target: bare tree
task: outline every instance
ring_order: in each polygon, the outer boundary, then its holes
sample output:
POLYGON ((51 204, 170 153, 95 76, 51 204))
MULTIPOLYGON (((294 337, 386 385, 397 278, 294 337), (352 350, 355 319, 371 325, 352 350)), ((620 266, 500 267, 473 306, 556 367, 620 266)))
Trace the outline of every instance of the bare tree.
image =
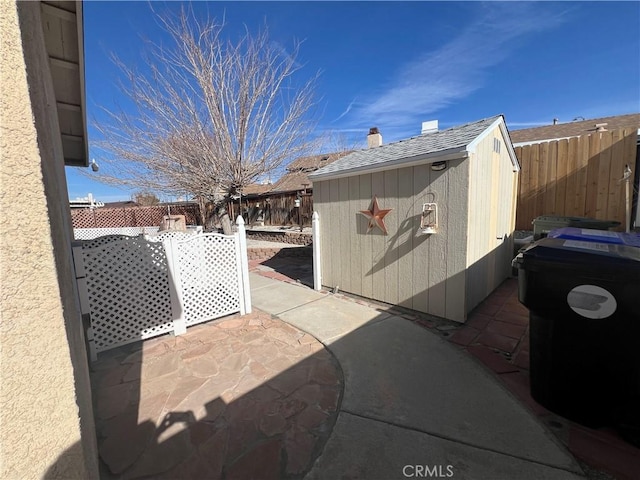
POLYGON ((318 144, 318 151, 335 153, 344 152, 349 152, 366 148, 366 130, 363 129, 362 133, 355 137, 346 135, 345 133, 338 130, 324 130, 322 138, 317 140, 318 144))
MULTIPOLYGON (((202 201, 217 201, 242 193, 242 188, 310 150, 312 141, 315 76, 299 85, 294 78, 301 67, 297 60, 300 44, 296 43, 290 53, 270 40, 266 29, 254 35, 247 30, 237 42, 223 39, 223 25, 211 19, 198 19, 192 12, 182 9, 179 15, 158 15, 159 23, 171 40, 171 47, 149 41, 142 69, 136 69, 114 59, 124 75, 121 89, 130 106, 116 110, 106 110, 106 120, 97 122, 96 126, 102 137, 98 143, 108 154, 101 161, 103 168, 96 178, 108 184, 130 185, 164 194, 191 195, 202 201)), ((229 234, 230 224, 227 215, 223 227, 229 234)))
POLYGON ((152 192, 142 190, 136 192, 132 195, 132 199, 138 204, 142 206, 151 206, 158 205, 160 202, 159 198, 152 192))

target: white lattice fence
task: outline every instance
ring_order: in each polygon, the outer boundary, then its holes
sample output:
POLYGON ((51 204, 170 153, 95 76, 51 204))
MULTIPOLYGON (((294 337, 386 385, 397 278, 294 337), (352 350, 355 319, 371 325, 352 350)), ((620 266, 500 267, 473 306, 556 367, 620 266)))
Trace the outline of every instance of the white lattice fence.
POLYGON ((157 242, 161 242, 165 240, 173 238, 178 240, 182 240, 191 238, 195 235, 202 234, 202 227, 198 227, 195 229, 190 229, 185 232, 179 231, 165 231, 154 234, 145 235, 145 237, 148 241, 157 242))
POLYGON ((94 247, 102 246, 115 241, 132 239, 137 237, 118 234, 113 234, 111 235, 107 235, 87 240, 82 240, 82 248, 85 249, 96 248, 94 247))
POLYGON ((102 228, 74 228, 74 238, 77 240, 88 240, 109 235, 120 235, 135 236, 143 234, 154 234, 158 232, 160 226, 148 226, 144 227, 124 227, 102 228))
POLYGON ((191 234, 168 232, 153 237, 153 241, 142 236, 132 237, 114 234, 82 242, 82 247, 73 248, 83 313, 90 313, 91 329, 88 334, 92 359, 96 359, 98 353, 118 346, 170 332, 180 335, 188 326, 237 312, 242 314, 251 312, 244 222, 238 217, 238 233, 230 236, 218 234, 191 234))
POLYGON ((90 243, 103 243, 92 248, 83 248, 82 253, 88 293, 89 309, 94 344, 96 353, 129 343, 173 331, 173 319, 171 305, 167 260, 163 245, 159 243, 148 242, 142 238, 132 238, 114 239, 108 241, 94 241, 90 243))
POLYGON ((239 254, 239 236, 210 233, 180 240, 175 238, 170 240, 176 283, 179 287, 177 291, 186 327, 236 312, 244 313, 244 304, 239 254))

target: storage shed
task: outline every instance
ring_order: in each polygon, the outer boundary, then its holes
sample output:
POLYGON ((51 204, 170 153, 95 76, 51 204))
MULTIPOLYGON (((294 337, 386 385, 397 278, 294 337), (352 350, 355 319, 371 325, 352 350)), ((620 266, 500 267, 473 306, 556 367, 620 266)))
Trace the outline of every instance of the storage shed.
POLYGON ((361 296, 460 322, 510 274, 519 165, 510 140, 504 119, 501 115, 440 131, 436 129, 405 140, 383 145, 377 129, 372 129, 368 139, 370 148, 354 152, 312 173, 314 203, 320 222, 320 261, 323 285, 361 296))

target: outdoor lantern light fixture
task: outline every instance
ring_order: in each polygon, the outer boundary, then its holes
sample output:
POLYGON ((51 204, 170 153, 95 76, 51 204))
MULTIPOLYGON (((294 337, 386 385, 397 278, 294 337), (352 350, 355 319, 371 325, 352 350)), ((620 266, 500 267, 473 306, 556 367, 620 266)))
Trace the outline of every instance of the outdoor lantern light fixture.
POLYGON ((95 160, 96 159, 92 159, 92 160, 90 165, 93 172, 97 172, 99 171, 99 167, 95 160))
POLYGON ((440 162, 435 162, 431 164, 431 170, 434 171, 441 171, 445 169, 446 169, 447 165, 446 161, 438 161, 440 162))
POLYGON ((420 231, 419 233, 427 235, 433 234, 437 233, 438 223, 438 212, 437 205, 435 202, 423 204, 420 226, 420 231))

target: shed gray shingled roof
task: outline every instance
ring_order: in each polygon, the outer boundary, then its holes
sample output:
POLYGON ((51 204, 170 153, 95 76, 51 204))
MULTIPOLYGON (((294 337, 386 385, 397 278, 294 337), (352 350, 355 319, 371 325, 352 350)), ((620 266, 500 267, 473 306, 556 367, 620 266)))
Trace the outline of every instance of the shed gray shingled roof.
POLYGON ((424 134, 407 139, 368 149, 359 150, 347 155, 309 175, 311 179, 327 175, 354 170, 361 170, 370 167, 374 168, 392 162, 424 156, 441 152, 450 152, 461 151, 481 134, 493 123, 502 116, 499 115, 463 125, 436 132, 424 134))

